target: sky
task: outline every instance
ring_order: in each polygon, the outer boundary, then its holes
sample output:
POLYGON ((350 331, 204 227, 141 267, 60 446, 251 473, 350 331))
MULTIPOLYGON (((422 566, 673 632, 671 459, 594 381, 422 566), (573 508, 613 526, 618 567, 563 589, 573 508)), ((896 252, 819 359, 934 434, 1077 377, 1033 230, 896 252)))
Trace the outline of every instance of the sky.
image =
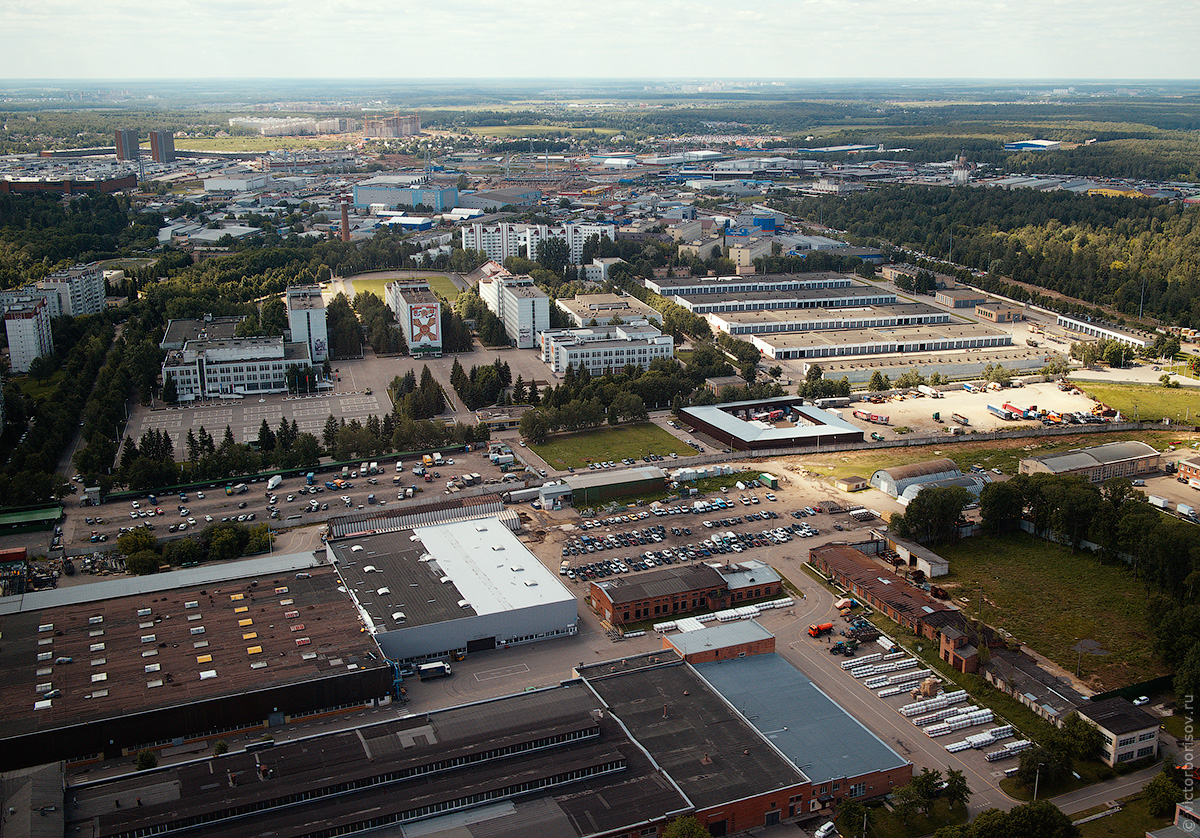
POLYGON ((371 0, 10 0, 0 3, 0 78, 81 79, 240 78, 767 78, 1200 79, 1200 11, 1191 0, 1142 0, 1136 3, 1095 0, 610 0, 371 0))

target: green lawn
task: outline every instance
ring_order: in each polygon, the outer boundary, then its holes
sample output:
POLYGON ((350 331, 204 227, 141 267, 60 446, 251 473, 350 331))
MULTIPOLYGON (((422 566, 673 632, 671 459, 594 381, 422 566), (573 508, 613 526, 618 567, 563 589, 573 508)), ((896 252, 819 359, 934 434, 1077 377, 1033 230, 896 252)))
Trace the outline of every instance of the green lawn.
MULTIPOLYGON (((347 278, 354 290, 355 294, 370 292, 375 294, 382 300, 386 301, 385 292, 385 287, 388 283, 396 281, 398 277, 382 278, 372 278, 369 274, 364 276, 347 278)), ((451 302, 457 299, 460 292, 448 275, 412 275, 413 279, 427 281, 433 291, 451 302)))
MULTIPOLYGON (((1170 824, 1172 820, 1170 816, 1154 817, 1149 814, 1148 805, 1140 794, 1120 801, 1123 809, 1116 813, 1079 826, 1082 838, 1124 838, 1143 835, 1145 832, 1160 829, 1170 824)), ((1072 817, 1079 818, 1085 816, 1085 812, 1072 817)), ((1086 814, 1094 814, 1090 809, 1086 814)))
POLYGON ((114 270, 118 269, 133 270, 148 266, 155 263, 157 259, 149 258, 121 258, 99 262, 98 267, 103 270, 114 270))
POLYGON ((57 370, 44 382, 40 382, 27 375, 20 375, 12 379, 14 384, 27 395, 35 399, 45 399, 54 392, 65 373, 61 370, 57 370))
POLYGON ((980 535, 937 549, 948 560, 951 573, 937 581, 950 591, 955 603, 987 623, 1010 631, 1014 637, 1069 670, 1076 669, 1075 643, 1084 638, 1096 640, 1109 655, 1082 655, 1082 678, 1099 687, 1113 688, 1155 677, 1164 673, 1147 653, 1149 638, 1144 619, 1146 600, 1145 587, 1121 566, 1101 564, 1094 558, 1022 533, 998 538, 980 535), (981 584, 985 603, 981 615, 979 605, 981 584))
MULTIPOLYGON (((967 809, 961 806, 952 809, 945 800, 936 800, 928 817, 917 813, 907 825, 898 816, 881 805, 868 806, 868 817, 867 834, 875 838, 916 838, 930 834, 945 826, 965 823, 967 819, 967 809)), ((837 822, 841 834, 847 836, 858 836, 862 827, 861 823, 857 824, 844 823, 840 818, 837 822)))
POLYGON ((586 469, 589 462, 610 461, 618 462, 625 457, 639 459, 650 452, 668 457, 674 451, 680 459, 696 455, 691 447, 652 423, 602 428, 591 431, 557 436, 542 444, 530 446, 551 466, 560 469, 570 467, 586 469))
POLYGON ((1178 388, 1167 388, 1158 386, 1076 381, 1076 385, 1081 391, 1121 412, 1122 416, 1131 419, 1135 417, 1144 420, 1157 421, 1165 417, 1181 423, 1195 423, 1200 416, 1200 389, 1190 386, 1182 386, 1178 388))

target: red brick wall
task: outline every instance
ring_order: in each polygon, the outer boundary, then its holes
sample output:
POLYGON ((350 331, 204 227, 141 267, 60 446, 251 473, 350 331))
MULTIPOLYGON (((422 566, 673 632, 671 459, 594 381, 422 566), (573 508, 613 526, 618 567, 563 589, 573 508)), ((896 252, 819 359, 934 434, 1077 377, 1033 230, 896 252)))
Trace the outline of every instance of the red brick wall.
POLYGON ((784 820, 789 817, 789 799, 801 795, 802 800, 793 805, 803 806, 803 811, 807 811, 811 790, 808 784, 802 784, 785 789, 772 792, 733 803, 697 811, 696 816, 701 825, 710 828, 714 824, 723 820, 726 824, 726 833, 730 835, 753 828, 764 826, 767 813, 777 811, 784 820))
MULTIPOLYGON (((684 656, 680 653, 688 663, 700 663, 731 659, 739 657, 772 653, 776 650, 774 636, 764 639, 743 644, 715 649, 710 649, 684 656)), ((662 638, 663 649, 672 649, 679 651, 672 643, 670 635, 662 638)))

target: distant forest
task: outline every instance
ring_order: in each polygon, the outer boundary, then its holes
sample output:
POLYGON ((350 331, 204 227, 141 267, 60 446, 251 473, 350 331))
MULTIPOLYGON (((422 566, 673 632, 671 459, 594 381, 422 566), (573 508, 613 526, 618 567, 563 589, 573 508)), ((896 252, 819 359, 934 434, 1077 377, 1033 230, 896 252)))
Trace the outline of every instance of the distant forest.
POLYGON ((908 186, 898 185, 851 195, 835 201, 818 199, 776 202, 783 209, 849 232, 854 238, 889 246, 917 249, 934 258, 948 258, 953 231, 953 258, 956 263, 997 275, 1024 282, 1137 317, 1145 283, 1144 316, 1185 326, 1200 327, 1200 209, 1162 200, 1136 200, 1053 191, 908 186))

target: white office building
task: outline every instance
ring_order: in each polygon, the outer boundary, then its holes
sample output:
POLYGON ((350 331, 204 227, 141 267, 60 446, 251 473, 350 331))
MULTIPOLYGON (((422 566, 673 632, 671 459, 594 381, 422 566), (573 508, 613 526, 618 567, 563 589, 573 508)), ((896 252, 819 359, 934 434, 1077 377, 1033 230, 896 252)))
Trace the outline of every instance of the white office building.
MULTIPOLYGON (((217 340, 202 340, 188 341, 182 350, 169 351, 162 367, 163 383, 169 377, 174 380, 179 401, 190 401, 201 398, 287 392, 287 369, 294 365, 305 371, 313 364, 306 342, 285 343, 282 337, 252 337, 217 340)), ((313 390, 317 388, 318 382, 313 381, 313 390)))
POLYGON ((313 363, 320 364, 329 359, 327 323, 325 307, 319 286, 313 285, 288 287, 286 297, 286 304, 292 341, 305 343, 308 347, 308 353, 313 363))
POLYGON ((516 276, 506 273, 482 278, 479 284, 480 296, 491 311, 499 317, 509 337, 517 348, 534 348, 537 344, 537 336, 549 328, 549 298, 528 275, 516 276))
POLYGON ((4 318, 10 354, 11 371, 19 374, 27 373, 33 361, 40 356, 53 354, 53 347, 48 300, 40 296, 31 296, 23 299, 10 300, 5 306, 4 318))
POLYGON ((442 353, 441 302, 425 282, 392 282, 385 286, 385 301, 396 317, 397 322, 403 331, 410 357, 429 356, 439 357, 442 353))
POLYGON ((619 371, 629 364, 646 369, 655 358, 673 358, 673 338, 646 321, 640 320, 621 325, 543 332, 540 336, 542 359, 555 373, 563 373, 569 365, 577 370, 586 367, 591 374, 600 375, 609 370, 619 371))
POLYGON ((582 261, 584 244, 591 235, 605 236, 615 241, 615 226, 610 224, 591 224, 533 225, 504 222, 495 224, 485 224, 476 222, 462 226, 461 235, 463 248, 484 251, 491 259, 501 262, 511 256, 521 256, 532 260, 536 259, 538 244, 550 238, 560 238, 565 240, 568 246, 570 264, 578 264, 582 261))

